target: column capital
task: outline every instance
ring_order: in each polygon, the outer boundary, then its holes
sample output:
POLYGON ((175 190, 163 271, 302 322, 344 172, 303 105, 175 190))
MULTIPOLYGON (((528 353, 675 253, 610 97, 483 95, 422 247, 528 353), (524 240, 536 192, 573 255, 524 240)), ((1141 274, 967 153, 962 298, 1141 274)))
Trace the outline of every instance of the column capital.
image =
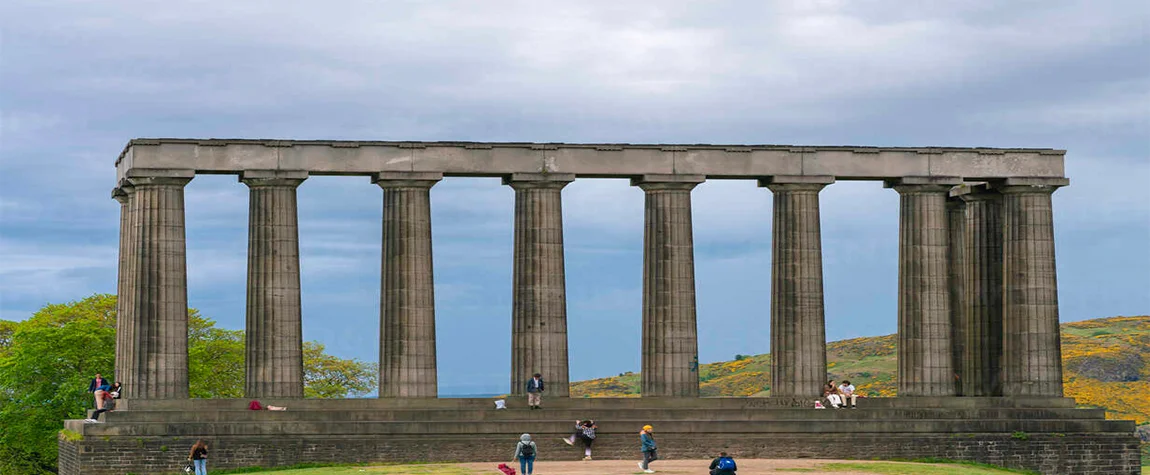
POLYGON ((631 178, 631 186, 637 186, 646 191, 662 191, 666 190, 675 191, 689 191, 699 184, 705 181, 705 176, 701 175, 657 174, 650 174, 631 178))
POLYGON ((129 177, 127 181, 134 187, 149 186, 158 186, 171 185, 183 187, 184 186, 191 181, 191 177, 156 176, 155 176, 143 176, 139 177, 129 177))
POLYGON ((789 191, 795 191, 818 192, 828 185, 835 182, 835 176, 817 175, 778 175, 758 179, 758 186, 769 188, 772 192, 789 191))
POLYGON ((371 175, 372 182, 383 188, 422 188, 429 189, 443 179, 443 173, 439 172, 380 172, 371 175))
POLYGON ((126 171, 124 175, 125 181, 132 182, 133 179, 144 178, 181 178, 192 179, 196 175, 195 170, 191 169, 161 169, 139 168, 133 168, 126 171))
POLYGON ((302 182, 308 178, 308 172, 301 170, 244 170, 239 174, 238 181, 250 187, 269 186, 291 187, 293 188, 299 186, 302 182))
POLYGON ((122 204, 124 204, 128 202, 129 197, 133 190, 132 186, 128 184, 123 185, 112 189, 111 197, 122 204))
POLYGON ((884 182, 884 188, 892 188, 900 194, 949 192, 952 188, 963 184, 962 177, 958 177, 936 176, 938 177, 904 177, 886 180, 884 182))
POLYGON ((955 187, 950 190, 950 197, 963 203, 979 201, 996 200, 1001 198, 1001 194, 993 187, 987 183, 977 183, 973 184, 965 184, 955 187))
POLYGON ((502 177, 502 184, 511 186, 514 189, 561 189, 576 178, 575 174, 557 173, 516 173, 502 177))
POLYGON ((1023 193, 1044 193, 1051 194, 1060 187, 1069 186, 1070 182, 1069 179, 1056 177, 1048 178, 1039 178, 1018 177, 1014 178, 1008 178, 992 186, 997 191, 1004 194, 1023 193))

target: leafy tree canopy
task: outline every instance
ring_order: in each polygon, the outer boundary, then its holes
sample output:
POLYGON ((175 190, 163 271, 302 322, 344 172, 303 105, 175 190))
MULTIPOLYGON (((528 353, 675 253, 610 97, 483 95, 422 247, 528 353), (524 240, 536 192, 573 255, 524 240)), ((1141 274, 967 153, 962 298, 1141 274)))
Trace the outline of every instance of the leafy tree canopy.
MULTIPOLYGON (((57 454, 56 437, 64 419, 83 418, 94 402, 86 390, 90 380, 96 372, 114 381, 116 296, 98 294, 75 302, 47 305, 23 322, 0 321, 0 428, 0 473, 54 474, 57 454)), ((201 316, 197 310, 189 309, 189 387, 191 396, 197 398, 243 398, 245 371, 244 331, 217 328, 213 320, 201 316)), ((336 398, 363 395, 375 390, 377 382, 377 366, 372 363, 343 359, 324 353, 324 346, 316 342, 304 342, 305 397, 336 398)))

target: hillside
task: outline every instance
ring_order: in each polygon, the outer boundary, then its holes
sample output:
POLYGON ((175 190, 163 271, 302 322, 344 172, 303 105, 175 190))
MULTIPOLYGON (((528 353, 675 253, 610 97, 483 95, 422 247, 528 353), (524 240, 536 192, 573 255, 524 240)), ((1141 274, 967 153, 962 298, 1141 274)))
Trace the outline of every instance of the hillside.
MULTIPOLYGON (((1105 318, 1061 324, 1066 395, 1075 398, 1080 405, 1106 408, 1108 418, 1134 420, 1141 424, 1150 421, 1150 366, 1146 360, 1150 355, 1150 316, 1105 318)), ((850 379, 863 394, 873 396, 896 396, 896 335, 887 335, 828 342, 827 354, 830 377, 836 380, 850 379)), ((769 394, 770 378, 770 354, 755 355, 735 355, 736 360, 700 365, 701 392, 702 396, 765 396, 769 394)), ((572 383, 572 393, 576 396, 638 396, 640 373, 628 372, 618 376, 572 383)))

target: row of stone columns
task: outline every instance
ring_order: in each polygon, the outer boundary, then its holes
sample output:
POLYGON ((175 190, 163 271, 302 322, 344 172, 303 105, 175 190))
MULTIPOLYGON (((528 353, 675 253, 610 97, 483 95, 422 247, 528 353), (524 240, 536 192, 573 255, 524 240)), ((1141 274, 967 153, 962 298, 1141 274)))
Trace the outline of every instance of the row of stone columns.
MULTIPOLYGON (((1000 184, 959 187, 961 178, 905 178, 886 183, 900 194, 898 344, 899 396, 1062 396, 1051 193, 1067 181, 1010 179, 1000 184)), ((116 368, 130 398, 187 398, 187 311, 183 187, 193 177, 191 171, 130 178, 113 193, 122 206, 116 368)), ((245 171, 239 179, 250 188, 245 394, 249 397, 303 397, 303 379, 299 252, 296 189, 307 177, 306 171, 245 171)), ((433 172, 385 173, 372 177, 383 190, 380 332, 380 397, 436 397, 437 389, 430 190, 443 176, 433 172)), ((631 180, 645 192, 642 340, 642 395, 650 397, 695 397, 699 390, 696 312, 690 191, 705 177, 686 175, 648 175, 631 180)), ((827 376, 819 192, 835 178, 828 176, 777 176, 760 180, 774 195, 771 302, 772 396, 817 397, 827 376)), ((576 177, 563 174, 514 174, 503 181, 515 190, 515 217, 511 394, 522 394, 531 374, 539 372, 550 382, 550 394, 566 396, 569 392, 561 189, 576 177)))

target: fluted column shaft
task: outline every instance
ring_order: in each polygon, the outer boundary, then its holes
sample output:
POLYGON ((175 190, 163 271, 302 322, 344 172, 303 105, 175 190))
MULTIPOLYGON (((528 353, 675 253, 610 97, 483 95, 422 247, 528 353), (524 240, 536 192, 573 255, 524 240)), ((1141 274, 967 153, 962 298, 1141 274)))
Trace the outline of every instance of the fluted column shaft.
POLYGON ((437 380, 434 293, 430 199, 430 188, 443 177, 437 173, 379 173, 374 180, 383 190, 381 313, 380 338, 380 397, 437 397, 437 380))
POLYGON ((833 182, 833 177, 795 177, 789 181, 780 177, 760 181, 760 186, 767 186, 773 193, 773 207, 770 333, 772 361, 772 376, 771 397, 820 398, 827 374, 824 293, 823 282, 819 193, 826 185, 833 182))
POLYGON ((133 235, 135 229, 132 210, 132 197, 133 187, 124 185, 113 191, 113 196, 121 205, 120 235, 117 290, 115 369, 112 380, 123 383, 123 387, 121 397, 131 397, 134 383, 130 378, 134 377, 134 372, 130 370, 137 347, 134 341, 135 327, 132 317, 136 296, 133 291, 135 280, 132 270, 135 263, 133 256, 135 249, 133 235))
POLYGON ((959 197, 964 200, 967 211, 963 225, 966 231, 963 244, 967 259, 963 301, 955 304, 964 308, 967 316, 963 363, 963 395, 968 396, 985 397, 1002 395, 1001 362, 1003 347, 1003 255, 1002 198, 1000 194, 981 185, 976 187, 965 187, 959 197))
POLYGON ((510 394, 521 395, 526 394, 526 382, 539 372, 547 383, 547 393, 553 396, 569 396, 568 348, 561 189, 574 179, 574 175, 551 174, 526 176, 518 174, 503 181, 515 190, 513 302, 512 319, 512 362, 510 380, 510 394))
POLYGON ((1067 182, 1063 178, 1050 185, 1012 185, 1010 180, 999 190, 1003 195, 1003 307, 1004 337, 1003 392, 1005 396, 1042 396, 1061 397, 1063 392, 1052 202, 1052 192, 1067 182))
POLYGON ((965 247, 966 227, 966 207, 964 202, 957 198, 949 198, 947 202, 949 225, 948 249, 949 257, 948 263, 951 316, 949 324, 951 332, 951 364, 955 374, 955 396, 969 395, 964 388, 967 383, 967 372, 965 366, 965 354, 967 350, 967 328, 969 319, 965 302, 966 297, 967 259, 965 247))
POLYGON ((131 281, 125 284, 133 297, 128 311, 130 329, 135 349, 127 353, 130 359, 122 382, 133 384, 127 389, 130 397, 144 399, 179 399, 188 397, 188 320, 186 252, 184 209, 184 187, 191 179, 186 177, 142 177, 129 179, 134 189, 130 199, 132 227, 129 272, 131 281))
POLYGON ((302 398, 304 393, 299 245, 296 190, 306 176, 306 172, 250 171, 241 175, 241 181, 250 188, 246 326, 246 372, 245 397, 302 398))
POLYGON ((937 183, 933 178, 928 184, 909 184, 906 180, 898 182, 893 188, 900 194, 899 286, 898 337, 898 396, 953 396, 955 392, 950 326, 951 318, 949 254, 949 218, 946 203, 952 184, 937 183))
POLYGON ((704 178, 695 176, 652 177, 648 176, 631 182, 645 191, 645 210, 641 395, 645 397, 697 397, 699 388, 695 282, 694 273, 692 225, 690 192, 704 178))

